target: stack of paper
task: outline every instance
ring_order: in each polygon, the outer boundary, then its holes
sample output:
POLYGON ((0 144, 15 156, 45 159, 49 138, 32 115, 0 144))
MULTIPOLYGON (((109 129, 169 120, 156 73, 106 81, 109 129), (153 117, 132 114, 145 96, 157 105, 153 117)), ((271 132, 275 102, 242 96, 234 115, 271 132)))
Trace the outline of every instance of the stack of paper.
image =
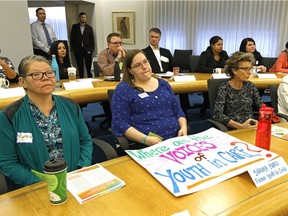
POLYGON ((70 192, 77 200, 81 204, 105 194, 116 190, 124 186, 125 182, 120 179, 101 166, 100 164, 97 164, 68 173, 67 180, 67 187, 70 192))

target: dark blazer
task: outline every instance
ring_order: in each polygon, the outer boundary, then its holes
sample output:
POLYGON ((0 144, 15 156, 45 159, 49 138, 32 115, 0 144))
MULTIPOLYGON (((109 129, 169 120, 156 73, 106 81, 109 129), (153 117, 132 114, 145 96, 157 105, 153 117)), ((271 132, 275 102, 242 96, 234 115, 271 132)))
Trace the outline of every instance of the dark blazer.
POLYGON ((93 32, 93 28, 87 24, 85 24, 85 28, 82 36, 80 28, 80 23, 76 23, 78 24, 73 24, 71 31, 70 37, 71 43, 71 50, 76 51, 81 49, 82 45, 82 40, 84 46, 87 51, 93 51, 95 47, 94 36, 93 32))
POLYGON ((200 56, 199 64, 197 70, 197 72, 206 73, 212 73, 214 68, 224 68, 226 60, 229 58, 227 52, 225 51, 224 50, 219 53, 220 57, 219 61, 214 60, 214 56, 211 49, 207 49, 207 50, 202 52, 200 56))
POLYGON ((171 53, 168 49, 162 48, 160 46, 160 55, 165 57, 168 58, 169 61, 167 62, 161 61, 162 65, 163 71, 160 70, 160 67, 152 49, 149 44, 149 46, 143 50, 147 58, 150 62, 150 63, 152 70, 153 73, 158 73, 170 71, 173 71, 173 67, 174 63, 172 54, 171 53))

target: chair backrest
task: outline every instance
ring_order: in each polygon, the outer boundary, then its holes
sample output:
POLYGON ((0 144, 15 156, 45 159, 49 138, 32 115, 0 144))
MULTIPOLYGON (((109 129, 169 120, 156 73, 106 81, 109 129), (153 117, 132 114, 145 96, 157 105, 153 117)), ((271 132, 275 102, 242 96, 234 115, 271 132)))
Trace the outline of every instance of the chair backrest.
POLYGON ((193 51, 192 49, 188 50, 184 50, 176 49, 174 51, 174 65, 180 67, 180 72, 190 72, 189 58, 190 54, 191 56, 193 51))
POLYGON ((99 139, 93 138, 92 141, 93 145, 92 160, 92 164, 99 163, 108 160, 112 159, 117 158, 117 154, 114 148, 108 143, 104 141, 99 139))
POLYGON ((109 89, 108 91, 107 89, 108 99, 110 106, 111 106, 112 99, 114 91, 113 89, 109 89))
POLYGON ((196 72, 197 69, 199 64, 200 56, 198 55, 190 55, 189 58, 190 72, 196 72))
POLYGON ((275 63, 277 59, 277 57, 263 57, 264 66, 267 68, 267 71, 271 70, 270 69, 275 63))
POLYGON ((0 195, 5 193, 9 191, 6 179, 6 178, 0 171, 0 195))
MULTIPOLYGON (((114 133, 112 129, 110 127, 109 131, 115 136, 117 140, 119 145, 120 145, 123 150, 128 150, 129 148, 129 141, 125 138, 127 137, 122 136, 124 137, 117 137, 114 133)), ((110 106, 111 106, 112 99, 114 91, 113 89, 109 89, 108 91, 107 89, 108 99, 110 106)))
POLYGON ((209 101, 211 117, 212 119, 215 103, 215 102, 218 92, 218 86, 223 82, 229 80, 226 78, 224 79, 209 79, 207 80, 208 90, 209 101))
POLYGON ((279 85, 277 84, 273 85, 270 85, 269 87, 271 102, 271 104, 273 108, 275 113, 278 113, 278 97, 277 92, 279 85))
POLYGON ((100 75, 100 71, 101 71, 99 66, 97 62, 98 61, 93 61, 93 67, 94 77, 99 77, 100 75))

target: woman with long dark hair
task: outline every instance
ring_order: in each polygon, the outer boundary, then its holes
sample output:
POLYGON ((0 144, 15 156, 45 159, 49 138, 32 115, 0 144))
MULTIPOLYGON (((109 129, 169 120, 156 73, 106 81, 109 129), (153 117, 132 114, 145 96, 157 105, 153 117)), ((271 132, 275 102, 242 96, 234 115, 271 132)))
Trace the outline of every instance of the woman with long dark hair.
POLYGON ((68 79, 68 73, 67 68, 72 66, 71 65, 69 54, 69 50, 67 42, 68 41, 58 40, 51 44, 50 51, 51 58, 52 60, 52 55, 56 55, 56 59, 59 67, 60 79, 68 79))
POLYGON ((239 49, 240 52, 244 52, 253 54, 254 58, 256 59, 254 67, 255 66, 257 66, 258 70, 260 70, 260 72, 266 72, 267 69, 265 68, 263 58, 259 51, 256 50, 256 44, 254 40, 254 39, 247 37, 249 38, 244 38, 241 42, 239 49))

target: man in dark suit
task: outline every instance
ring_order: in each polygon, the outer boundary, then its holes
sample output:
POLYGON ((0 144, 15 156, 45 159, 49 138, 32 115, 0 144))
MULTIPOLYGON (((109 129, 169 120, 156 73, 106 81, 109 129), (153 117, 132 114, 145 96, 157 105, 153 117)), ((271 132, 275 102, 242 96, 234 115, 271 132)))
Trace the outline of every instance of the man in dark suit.
MULTIPOLYGON (((164 73, 168 71, 173 71, 173 69, 174 61, 171 53, 170 50, 160 47, 159 46, 159 42, 161 38, 161 30, 158 28, 151 28, 149 32, 149 46, 143 50, 146 56, 150 63, 152 70, 153 73, 164 73)), ((179 97, 181 106, 188 120, 187 110, 190 108, 190 104, 188 94, 180 94, 179 97)))
POLYGON ((153 72, 156 73, 166 72, 169 71, 173 71, 173 58, 171 53, 170 50, 163 48, 159 47, 159 42, 161 38, 161 30, 158 28, 151 28, 149 32, 149 46, 143 50, 147 58, 150 62, 151 67, 153 72))
POLYGON ((88 77, 92 77, 91 70, 92 58, 92 54, 94 50, 95 45, 94 38, 93 29, 90 25, 86 24, 87 20, 87 16, 85 12, 80 12, 79 14, 79 18, 80 22, 78 23, 73 25, 72 28, 70 37, 71 41, 71 51, 74 52, 75 56, 80 79, 84 77, 84 67, 83 60, 84 58, 88 77))

